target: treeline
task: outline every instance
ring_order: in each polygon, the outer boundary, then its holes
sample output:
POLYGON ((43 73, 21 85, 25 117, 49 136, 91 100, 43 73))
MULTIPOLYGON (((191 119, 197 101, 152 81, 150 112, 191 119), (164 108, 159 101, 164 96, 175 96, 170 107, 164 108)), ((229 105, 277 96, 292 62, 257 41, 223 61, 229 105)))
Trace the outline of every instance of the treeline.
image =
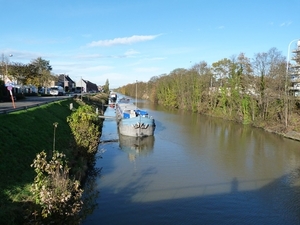
MULTIPOLYGON (((11 80, 18 80, 18 82, 24 85, 34 85, 38 87, 46 86, 50 85, 52 81, 58 81, 58 76, 52 73, 52 66, 50 65, 50 61, 42 59, 41 57, 31 60, 31 62, 27 64, 16 62, 9 63, 8 57, 6 57, 2 54, 0 65, 0 74, 5 75, 11 80)), ((1 76, 2 81, 4 76, 1 76)))
POLYGON ((137 92, 138 98, 145 98, 162 105, 169 107, 187 110, 197 113, 205 114, 224 118, 246 124, 272 129, 277 132, 285 132, 288 130, 300 131, 297 127, 299 108, 299 101, 288 91, 289 83, 289 79, 287 75, 285 57, 275 48, 271 48, 269 51, 255 54, 251 60, 242 53, 237 56, 222 59, 210 65, 204 61, 194 64, 190 69, 178 68, 172 71, 168 74, 164 74, 151 78, 147 83, 139 82, 126 85, 116 90, 124 95, 135 96, 137 92))

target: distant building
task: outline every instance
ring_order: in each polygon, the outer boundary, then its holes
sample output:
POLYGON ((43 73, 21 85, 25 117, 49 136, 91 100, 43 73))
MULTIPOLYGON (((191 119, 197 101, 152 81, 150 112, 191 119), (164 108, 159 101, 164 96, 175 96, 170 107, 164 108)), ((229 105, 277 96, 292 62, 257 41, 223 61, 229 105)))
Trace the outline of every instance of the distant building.
POLYGON ((297 44, 297 48, 292 51, 292 52, 294 55, 291 59, 296 62, 293 64, 288 68, 288 73, 290 78, 291 86, 289 89, 290 93, 292 93, 292 95, 300 97, 300 40, 298 40, 297 44))
POLYGON ((103 87, 100 85, 98 85, 98 91, 101 92, 103 91, 103 87))
POLYGON ((85 80, 81 78, 80 80, 76 82, 76 87, 75 92, 81 92, 81 90, 86 93, 89 92, 98 92, 98 86, 95 84, 87 80, 85 80))
POLYGON ((63 74, 59 74, 61 75, 58 75, 58 80, 56 85, 54 86, 59 86, 63 87, 65 92, 67 93, 68 92, 74 92, 76 87, 76 83, 67 75, 63 74))

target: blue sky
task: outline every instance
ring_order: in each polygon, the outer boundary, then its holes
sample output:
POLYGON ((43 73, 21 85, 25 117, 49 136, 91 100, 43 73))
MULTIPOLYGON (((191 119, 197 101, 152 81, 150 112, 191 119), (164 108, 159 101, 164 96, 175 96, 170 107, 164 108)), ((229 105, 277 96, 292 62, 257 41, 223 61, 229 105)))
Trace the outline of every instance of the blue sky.
MULTIPOLYGON (((39 57, 49 60, 55 74, 67 74, 76 81, 82 78, 102 86, 108 78, 111 88, 119 87, 137 81, 148 81, 151 77, 169 73, 173 70, 179 68, 189 68, 203 60, 210 64, 243 52, 248 58, 253 58, 256 53, 265 52, 274 46, 287 57, 289 42, 300 37, 300 0, 105 0, 0 0, 1 11, 0 16, 1 25, 0 38, 0 54, 7 56, 13 53, 13 57, 9 58, 10 62, 18 62, 27 63, 39 57)), ((295 47, 296 42, 290 46, 295 47)))

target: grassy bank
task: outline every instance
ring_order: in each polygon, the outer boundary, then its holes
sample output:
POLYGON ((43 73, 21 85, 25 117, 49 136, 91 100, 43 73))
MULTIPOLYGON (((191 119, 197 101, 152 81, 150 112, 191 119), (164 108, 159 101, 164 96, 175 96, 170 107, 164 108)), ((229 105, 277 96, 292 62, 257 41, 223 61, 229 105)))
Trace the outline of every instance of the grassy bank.
MULTIPOLYGON (((51 153, 55 145, 55 149, 59 151, 67 154, 73 139, 70 127, 67 122, 67 118, 72 112, 69 107, 72 102, 74 108, 78 108, 80 103, 72 99, 57 102, 35 108, 28 109, 27 111, 20 111, 9 114, 1 114, 0 117, 0 224, 22 224, 23 216, 30 201, 30 187, 34 179, 35 175, 34 169, 30 167, 36 154, 44 150, 47 153, 51 153), (54 123, 58 124, 54 130, 54 123)), ((73 155, 66 155, 71 161, 73 155)))

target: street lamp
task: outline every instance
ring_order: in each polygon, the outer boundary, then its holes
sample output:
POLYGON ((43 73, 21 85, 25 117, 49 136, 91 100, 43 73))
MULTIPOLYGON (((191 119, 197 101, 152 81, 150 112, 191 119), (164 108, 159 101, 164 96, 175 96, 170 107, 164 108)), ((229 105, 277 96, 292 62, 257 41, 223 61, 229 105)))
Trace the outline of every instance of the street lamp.
MULTIPOLYGON (((5 76, 7 77, 8 75, 8 66, 9 58, 6 57, 5 68, 6 68, 5 75, 4 74, 3 75, 3 82, 5 82, 4 79, 5 81, 5 76)), ((10 54, 9 57, 12 57, 14 55, 10 54)))
POLYGON ((288 46, 287 62, 286 67, 287 74, 288 76, 289 63, 290 49, 291 44, 296 41, 299 40, 300 40, 300 39, 295 39, 291 41, 288 46))
POLYGON ((298 40, 300 40, 300 39, 295 39, 291 41, 288 46, 287 60, 286 65, 286 70, 285 85, 285 92, 287 92, 287 80, 289 72, 289 64, 290 52, 290 48, 292 43, 298 40))

